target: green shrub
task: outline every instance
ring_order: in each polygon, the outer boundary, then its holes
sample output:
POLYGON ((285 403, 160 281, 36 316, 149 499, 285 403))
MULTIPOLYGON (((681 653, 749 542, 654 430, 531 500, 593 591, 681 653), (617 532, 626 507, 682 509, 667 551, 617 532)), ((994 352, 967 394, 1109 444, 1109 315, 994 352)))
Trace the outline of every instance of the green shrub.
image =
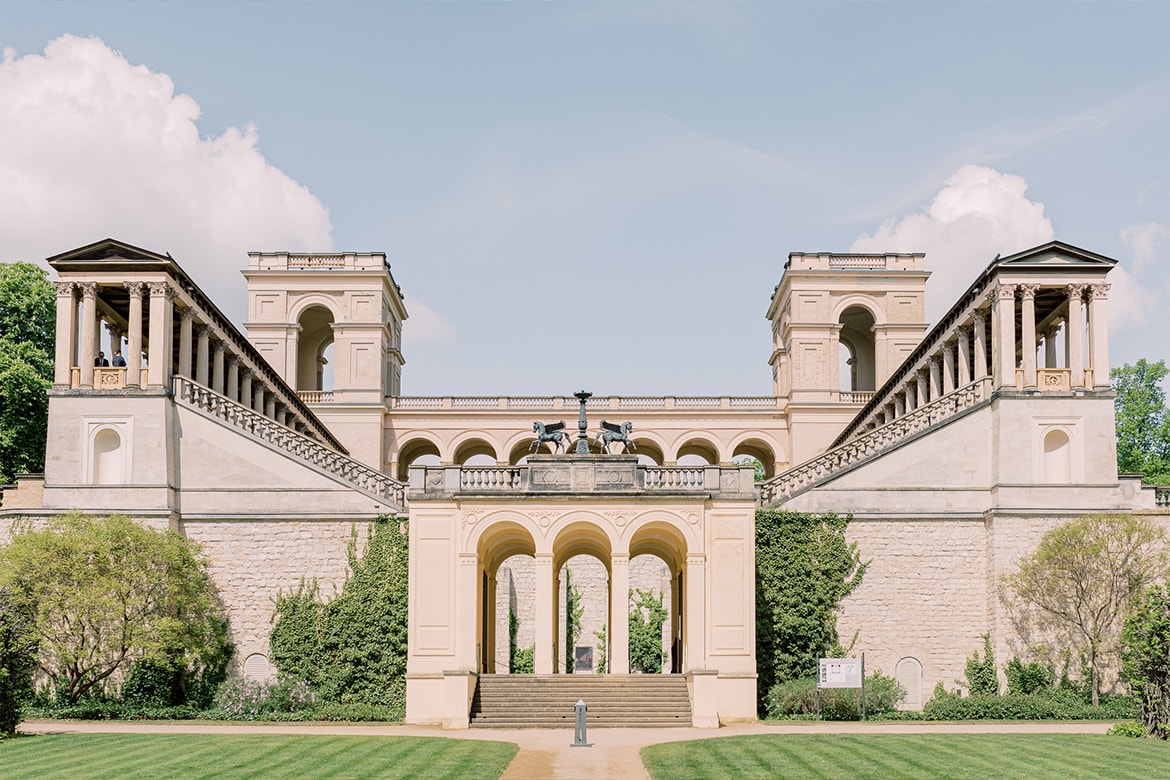
POLYGON ((33 675, 36 664, 38 646, 35 630, 35 607, 31 601, 19 598, 14 590, 0 587, 0 738, 13 735, 22 715, 22 710, 34 694, 33 675))
POLYGON ((635 591, 631 589, 629 596, 632 605, 628 613, 629 649, 629 661, 631 671, 653 674, 659 673, 666 656, 663 648, 662 633, 663 622, 668 618, 668 613, 663 604, 663 593, 639 589, 635 591))
POLYGON ((939 692, 936 687, 935 696, 923 707, 923 719, 937 721, 980 720, 1105 720, 1133 718, 1136 710, 1133 698, 1128 696, 1102 696, 1098 708, 1086 703, 1080 693, 1055 691, 1043 694, 998 696, 979 694, 964 697, 952 692, 939 692))
POLYGON ((1007 690, 1009 694, 1027 695, 1051 689, 1054 682, 1054 673, 1052 668, 1036 662, 1025 664, 1017 657, 1013 657, 1005 667, 1005 675, 1007 679, 1007 690))
POLYGON ((1145 727, 1140 723, 1136 721, 1123 721, 1111 727, 1106 733, 1106 735, 1133 738, 1145 738, 1147 734, 1145 727))
POLYGON ((277 714, 314 711, 319 701, 306 682, 287 678, 280 678, 272 682, 262 682, 238 678, 224 684, 216 698, 214 713, 216 717, 228 720, 266 720, 277 714))
POLYGON ((977 650, 966 660, 965 675, 970 693, 974 695, 997 695, 999 691, 999 685, 990 634, 983 634, 985 656, 981 659, 977 650))
MULTIPOLYGON (((808 716, 817 714, 817 694, 815 677, 775 684, 766 695, 767 716, 774 719, 799 716, 808 716)), ((906 697, 906 691, 895 679, 884 675, 878 669, 865 678, 865 707, 867 716, 878 716, 897 711, 897 707, 906 697)), ((820 693, 820 710, 822 719, 837 721, 859 720, 861 716, 861 689, 822 689, 820 693)))
POLYGON ((510 664, 510 672, 513 674, 534 674, 534 646, 530 646, 525 648, 517 648, 512 656, 510 664))
POLYGON ((778 683, 772 686, 767 693, 765 698, 766 716, 771 719, 812 714, 816 713, 816 678, 806 678, 778 683))

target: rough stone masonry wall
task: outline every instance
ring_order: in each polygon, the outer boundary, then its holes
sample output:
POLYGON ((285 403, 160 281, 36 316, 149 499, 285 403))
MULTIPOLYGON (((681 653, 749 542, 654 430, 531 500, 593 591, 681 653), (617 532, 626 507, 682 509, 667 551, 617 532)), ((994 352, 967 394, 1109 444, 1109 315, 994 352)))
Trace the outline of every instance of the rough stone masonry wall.
POLYGON ((268 656, 268 637, 271 630, 276 598, 280 593, 294 590, 303 581, 317 580, 322 597, 331 597, 340 589, 348 574, 347 544, 356 531, 360 545, 369 531, 370 523, 355 523, 348 521, 184 521, 181 532, 200 544, 229 615, 231 639, 237 646, 237 662, 242 665, 252 656, 248 669, 250 675, 264 676, 264 670, 257 665, 255 655, 268 656))
MULTIPOLYGON (((571 581, 581 595, 582 610, 580 634, 575 646, 593 646, 595 670, 605 648, 595 634, 608 624, 608 573, 603 563, 592 556, 580 555, 570 559, 562 569, 558 595, 559 650, 556 670, 564 672, 566 659, 565 646, 566 608, 564 568, 571 570, 571 581)), ((531 647, 535 640, 535 560, 529 556, 518 555, 508 559, 500 566, 497 576, 496 609, 496 668, 498 672, 507 672, 509 656, 508 616, 510 607, 518 617, 517 648, 531 647)), ((671 608, 670 575, 666 563, 651 554, 631 558, 629 566, 630 588, 648 590, 664 594, 663 604, 669 612, 671 608)), ((669 618, 663 625, 663 646, 669 650, 671 634, 669 618)))

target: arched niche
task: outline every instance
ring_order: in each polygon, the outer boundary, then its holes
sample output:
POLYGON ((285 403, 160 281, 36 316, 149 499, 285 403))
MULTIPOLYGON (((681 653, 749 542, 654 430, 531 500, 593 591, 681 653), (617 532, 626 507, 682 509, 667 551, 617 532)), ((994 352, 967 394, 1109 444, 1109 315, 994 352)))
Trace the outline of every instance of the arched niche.
POLYGON ((1066 484, 1072 482, 1072 443, 1069 434, 1061 428, 1054 428, 1045 433, 1043 440, 1043 481, 1047 483, 1066 484))
POLYGON ((110 485, 123 484, 125 480, 124 468, 125 462, 122 437, 117 430, 111 427, 104 427, 97 430, 93 436, 92 449, 92 483, 102 485, 110 485))
POLYGON ((895 669, 895 679, 906 690, 907 696, 902 705, 903 709, 916 711, 921 710, 923 705, 922 686, 922 666, 918 659, 913 657, 904 657, 897 662, 895 669))

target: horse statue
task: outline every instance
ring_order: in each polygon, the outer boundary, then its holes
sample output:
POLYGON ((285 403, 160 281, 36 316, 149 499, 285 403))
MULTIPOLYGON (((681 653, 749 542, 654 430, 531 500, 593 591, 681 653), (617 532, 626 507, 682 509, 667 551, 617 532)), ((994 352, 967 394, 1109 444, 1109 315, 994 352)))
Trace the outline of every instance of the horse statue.
POLYGON ((541 445, 547 442, 552 444, 555 452, 563 452, 571 438, 569 432, 562 430, 566 427, 564 421, 546 424, 536 421, 533 425, 533 431, 538 435, 530 447, 530 454, 538 450, 541 445))
POLYGON ((595 442, 599 447, 601 452, 610 453, 609 446, 615 442, 621 442, 624 446, 624 452, 631 452, 636 450, 636 444, 628 437, 633 430, 632 422, 625 422, 621 424, 609 423, 603 420, 595 442))

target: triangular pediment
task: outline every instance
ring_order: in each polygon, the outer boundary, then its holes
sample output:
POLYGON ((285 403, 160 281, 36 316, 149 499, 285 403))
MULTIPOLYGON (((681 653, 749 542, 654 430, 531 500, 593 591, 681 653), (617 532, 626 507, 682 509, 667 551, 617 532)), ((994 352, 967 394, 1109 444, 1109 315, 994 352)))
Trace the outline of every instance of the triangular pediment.
POLYGON ((47 261, 53 268, 85 266, 95 263, 127 263, 153 265, 171 265, 174 261, 167 255, 162 255, 111 238, 107 238, 89 245, 50 257, 47 261))
POLYGON ((990 264, 989 269, 1016 270, 1057 267, 1066 269, 1073 268, 1083 269, 1096 268, 1105 271, 1117 264, 1116 260, 1058 241, 1057 240, 1004 257, 998 257, 990 264))

